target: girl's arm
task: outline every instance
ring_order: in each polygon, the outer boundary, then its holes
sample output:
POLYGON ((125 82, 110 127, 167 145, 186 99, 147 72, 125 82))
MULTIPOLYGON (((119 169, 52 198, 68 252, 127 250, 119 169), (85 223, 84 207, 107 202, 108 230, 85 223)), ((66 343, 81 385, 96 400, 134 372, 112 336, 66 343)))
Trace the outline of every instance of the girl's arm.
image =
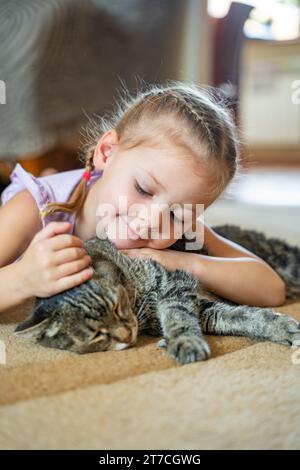
MULTIPOLYGON (((184 251, 177 251, 169 249, 157 250, 146 248, 123 250, 128 256, 150 257, 161 263, 169 270, 182 269, 189 271, 196 277, 210 290, 220 296, 238 303, 252 306, 271 307, 279 306, 285 304, 285 283, 277 273, 263 260, 245 248, 217 234, 208 226, 204 224, 204 245, 210 255, 206 255, 184 251)), ((202 230, 202 226, 197 222, 198 231, 202 230)))
POLYGON ((28 189, 18 193, 0 209, 0 311, 18 304, 27 298, 35 296, 42 297, 48 297, 85 282, 93 276, 93 270, 89 267, 92 261, 84 246, 84 242, 76 236, 66 233, 70 228, 70 222, 52 221, 43 228, 38 208, 34 199, 28 191, 28 189), (22 255, 21 259, 15 262, 14 261, 22 255))
POLYGON ((19 268, 19 263, 18 262, 5 266, 0 269, 0 313, 5 310, 9 308, 17 305, 21 303, 29 297, 25 294, 24 289, 24 282, 22 278, 22 273, 19 268))
POLYGON ((212 257, 199 254, 191 254, 194 258, 191 262, 191 272, 202 281, 205 286, 210 290, 221 296, 239 304, 264 307, 276 307, 285 304, 285 285, 282 280, 272 268, 260 261, 250 257, 240 257, 232 258, 212 257))
POLYGON ((22 190, 4 205, 0 209, 0 306, 0 311, 4 310, 20 303, 27 298, 24 291, 24 282, 19 262, 14 262, 24 251, 36 232, 40 230, 42 226, 36 202, 28 190, 22 190))
POLYGON ((203 282, 208 289, 225 298, 227 298, 237 303, 265 307, 275 307, 285 304, 285 284, 281 277, 263 260, 245 248, 219 235, 208 225, 204 224, 204 244, 210 256, 190 253, 190 264, 192 272, 203 282))

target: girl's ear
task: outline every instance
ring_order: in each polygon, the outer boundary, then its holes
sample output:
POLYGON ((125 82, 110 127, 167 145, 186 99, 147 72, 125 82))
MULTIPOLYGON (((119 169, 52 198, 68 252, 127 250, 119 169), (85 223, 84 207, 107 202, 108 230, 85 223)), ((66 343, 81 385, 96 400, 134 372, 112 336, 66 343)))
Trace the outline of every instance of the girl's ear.
POLYGON ((95 148, 94 153, 94 157, 93 161, 94 165, 97 170, 103 170, 108 158, 114 153, 115 148, 119 141, 118 135, 115 129, 111 129, 104 134, 99 140, 95 148))

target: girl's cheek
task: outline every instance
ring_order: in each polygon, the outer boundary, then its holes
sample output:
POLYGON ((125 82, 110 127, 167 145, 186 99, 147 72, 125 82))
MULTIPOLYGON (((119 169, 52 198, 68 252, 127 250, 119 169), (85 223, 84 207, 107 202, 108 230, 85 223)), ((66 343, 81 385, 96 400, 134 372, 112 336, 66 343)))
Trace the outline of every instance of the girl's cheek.
POLYGON ((159 250, 162 250, 167 248, 171 246, 177 240, 173 240, 175 239, 169 237, 169 238, 154 239, 154 241, 152 238, 148 246, 151 248, 159 250))
POLYGON ((182 227, 170 220, 169 228, 167 225, 166 228, 162 234, 162 241, 163 241, 165 245, 173 241, 173 243, 179 238, 181 238, 182 234, 182 227))

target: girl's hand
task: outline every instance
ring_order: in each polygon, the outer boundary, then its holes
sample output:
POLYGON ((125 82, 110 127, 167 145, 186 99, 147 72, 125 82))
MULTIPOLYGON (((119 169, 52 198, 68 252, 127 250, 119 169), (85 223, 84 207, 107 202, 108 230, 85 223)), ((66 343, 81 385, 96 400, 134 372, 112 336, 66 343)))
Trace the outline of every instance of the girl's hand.
POLYGON ((70 234, 66 233, 70 228, 70 222, 51 222, 36 234, 27 248, 22 257, 18 262, 22 273, 22 283, 25 296, 32 296, 47 297, 58 293, 78 285, 86 281, 91 278, 93 274, 93 270, 89 267, 92 261, 84 248, 84 242, 80 239, 70 234))
POLYGON ((180 269, 192 272, 195 259, 193 253, 189 253, 183 252, 167 249, 160 250, 149 248, 139 248, 135 249, 130 249, 120 250, 126 255, 131 257, 148 258, 153 259, 161 264, 170 271, 173 271, 177 269, 180 269))

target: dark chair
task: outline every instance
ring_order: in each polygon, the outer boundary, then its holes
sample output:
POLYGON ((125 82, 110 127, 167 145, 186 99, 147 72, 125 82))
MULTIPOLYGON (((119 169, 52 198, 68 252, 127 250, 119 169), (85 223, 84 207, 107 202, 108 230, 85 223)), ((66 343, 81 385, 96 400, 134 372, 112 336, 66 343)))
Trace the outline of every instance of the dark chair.
POLYGON ((245 36, 243 31, 244 25, 252 10, 253 6, 236 2, 232 2, 228 14, 223 18, 213 20, 214 41, 213 54, 213 85, 224 90, 229 102, 235 113, 236 119, 238 119, 238 110, 239 88, 240 70, 241 52, 245 36))

